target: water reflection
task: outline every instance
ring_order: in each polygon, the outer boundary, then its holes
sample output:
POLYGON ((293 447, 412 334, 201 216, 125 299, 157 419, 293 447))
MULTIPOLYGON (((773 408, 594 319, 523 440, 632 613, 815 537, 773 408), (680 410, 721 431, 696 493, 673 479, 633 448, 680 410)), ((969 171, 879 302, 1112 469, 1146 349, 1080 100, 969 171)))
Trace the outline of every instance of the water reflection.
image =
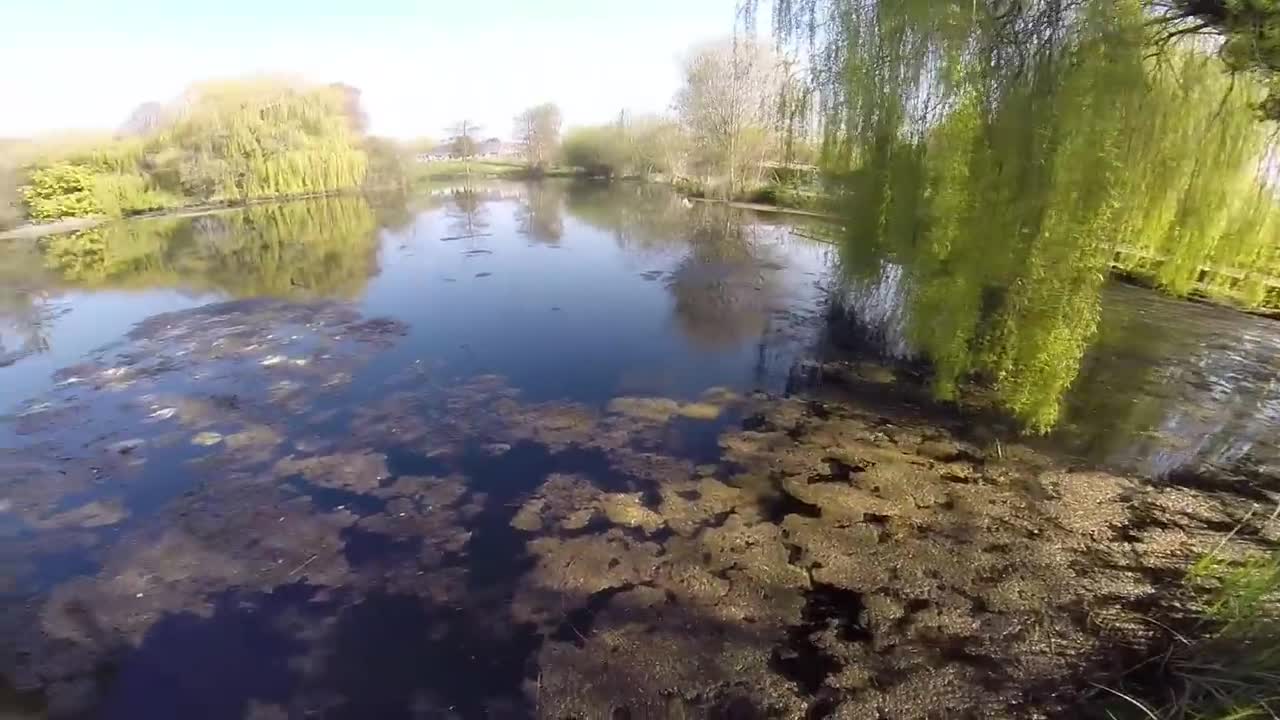
POLYGON ((1224 473, 1223 480, 1259 481, 1280 471, 1280 387, 1275 370, 1280 366, 1280 338, 1273 321, 1209 307, 1179 303, 1135 288, 1112 287, 1104 297, 1104 313, 1098 343, 1087 353, 1079 379, 1064 401, 1064 424, 1056 434, 1078 453, 1158 478, 1207 469, 1224 473))
POLYGON ((743 223, 741 218, 721 208, 699 208, 695 213, 689 252, 667 276, 666 285, 674 301, 675 313, 680 327, 693 342, 704 347, 734 346, 763 334, 778 291, 776 273, 783 266, 770 257, 772 248, 757 237, 763 227, 743 223))
POLYGON ((173 287, 199 292, 216 291, 235 297, 357 297, 376 270, 377 224, 373 210, 363 198, 347 196, 283 204, 273 204, 185 219, 167 219, 114 223, 75 233, 48 238, 39 245, 46 263, 65 285, 106 289, 173 287))
POLYGON ((485 205, 485 200, 494 199, 485 191, 472 186, 464 186, 450 191, 448 204, 446 206, 446 213, 450 220, 450 229, 455 238, 462 239, 471 238, 483 234, 489 227, 485 205))
MULTIPOLYGON (((1080 352, 1080 370, 1068 387, 1041 389, 1043 401, 1061 415, 1046 443, 1094 462, 1162 478, 1195 473, 1203 483, 1218 476, 1223 486, 1276 475, 1280 459, 1280 388, 1275 371, 1280 365, 1280 335, 1274 320, 1246 315, 1233 310, 1172 299, 1142 289, 1116 283, 1098 290, 1100 320, 1097 335, 1080 352)), ((930 338, 953 331, 957 315, 969 323, 975 309, 931 301, 933 293, 919 291, 908 268, 886 263, 873 278, 847 280, 833 312, 832 339, 840 347, 902 365, 929 359, 928 382, 935 383, 935 358, 923 349, 930 338)), ((1006 316, 1002 322, 1014 332, 1032 332, 1017 322, 1048 322, 1052 331, 1055 320, 1035 313, 1018 317, 1006 316)), ((966 377, 965 393, 980 401, 990 377, 966 377)), ((961 348, 953 362, 970 362, 969 348, 961 348)))
POLYGON ((9 365, 30 354, 44 352, 50 348, 46 327, 58 310, 49 297, 47 273, 39 253, 31 244, 16 244, 7 252, 4 262, 0 262, 0 367, 9 365))
POLYGON ((520 232, 535 242, 551 245, 558 245, 565 231, 563 220, 566 188, 562 183, 538 183, 527 186, 527 194, 518 212, 519 218, 520 232))

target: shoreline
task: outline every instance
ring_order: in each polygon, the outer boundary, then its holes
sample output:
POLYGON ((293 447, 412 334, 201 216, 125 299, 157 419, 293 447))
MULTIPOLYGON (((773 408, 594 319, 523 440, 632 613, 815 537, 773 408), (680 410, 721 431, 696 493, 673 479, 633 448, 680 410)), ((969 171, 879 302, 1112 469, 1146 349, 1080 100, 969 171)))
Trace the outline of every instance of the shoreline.
POLYGON ((327 193, 318 193, 260 198, 230 203, 206 203, 187 205, 121 217, 97 216, 82 218, 67 218, 46 223, 28 222, 0 233, 0 241, 11 240, 34 240, 51 235, 86 230, 108 223, 166 218, 178 218, 195 217, 238 210, 259 205, 356 194, 353 190, 327 193))
POLYGON ((687 196, 690 201, 711 204, 725 205, 732 208, 764 213, 787 214, 832 221, 839 221, 838 217, 832 214, 781 205, 738 201, 733 201, 687 196))
MULTIPOLYGON (((361 190, 261 198, 233 203, 209 203, 185 206, 117 218, 103 216, 86 218, 68 218, 47 223, 28 223, 0 232, 0 242, 11 240, 37 240, 50 235, 88 230, 106 223, 164 218, 176 219, 228 212, 259 205, 356 194, 367 195, 385 192, 390 188, 367 188, 361 190)), ((1265 307, 1249 308, 1232 302, 1202 294, 1181 296, 1168 293, 1136 274, 1112 266, 1107 275, 1114 281, 1152 291, 1171 299, 1226 309, 1267 320, 1280 321, 1280 308, 1265 307)), ((667 186, 690 202, 720 205, 751 212, 798 216, 839 223, 839 215, 781 205, 699 197, 682 192, 677 184, 669 181, 634 178, 595 179, 604 183, 632 181, 651 182, 667 186)), ((588 179, 581 176, 558 173, 544 175, 537 178, 516 176, 488 176, 483 179, 513 182, 538 182, 544 179, 588 179)), ((809 239, 835 244, 833 241, 802 234, 809 239)), ((407 191, 413 193, 412 186, 407 191)))

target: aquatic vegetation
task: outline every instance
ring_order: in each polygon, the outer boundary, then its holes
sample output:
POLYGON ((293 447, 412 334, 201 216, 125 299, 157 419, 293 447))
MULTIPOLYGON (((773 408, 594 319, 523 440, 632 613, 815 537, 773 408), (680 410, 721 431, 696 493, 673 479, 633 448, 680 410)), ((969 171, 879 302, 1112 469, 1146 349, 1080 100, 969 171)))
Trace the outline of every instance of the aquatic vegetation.
MULTIPOLYGON (((1070 463, 1016 439, 1005 419, 960 415, 928 400, 919 366, 863 356, 849 362, 810 359, 824 324, 822 248, 787 237, 790 228, 672 202, 669 194, 617 187, 567 192, 565 233, 592 223, 592 274, 557 276, 555 304, 521 295, 510 305, 468 306, 461 330, 451 326, 456 305, 427 317, 388 299, 444 297, 467 289, 465 280, 435 295, 364 293, 360 304, 313 300, 239 300, 151 316, 74 361, 0 423, 0 592, 22 601, 0 605, 0 672, 7 684, 38 698, 52 717, 143 714, 195 703, 220 716, 479 717, 1005 717, 1069 712, 1078 689, 1108 670, 1115 643, 1144 643, 1160 628, 1144 619, 1182 565, 1219 545, 1233 558, 1255 541, 1247 501, 1188 471, 1157 484, 1070 463), (600 334, 598 278, 614 279, 639 323, 607 341, 656 338, 618 360, 581 338, 600 334), (742 330, 693 336, 700 320, 742 330), (668 342, 654 362, 632 356, 668 342), (1222 526, 1249 527, 1222 545, 1222 526)), ((377 243, 388 280, 421 289, 423 258, 469 268, 525 252, 567 272, 577 234, 558 248, 534 242, 520 208, 476 192, 445 198, 426 237, 410 238, 421 219, 377 243), (493 236, 440 243, 470 212, 493 236)), ((335 197, 285 213, 274 206, 178 224, 163 248, 132 264, 180 273, 211 257, 243 258, 241 284, 218 275, 221 288, 251 287, 256 246, 282 259, 364 206, 335 197)), ((1219 310, 1202 306, 1177 341, 1203 354, 1141 361, 1132 373, 1089 367, 1122 383, 1195 384, 1208 394, 1242 378, 1242 361, 1217 351, 1197 321, 1220 321, 1219 310)), ((1098 432, 1142 431, 1161 422, 1123 416, 1128 395, 1087 404, 1117 418, 1098 432)), ((515 272, 504 268, 470 296, 477 304, 515 272)), ((1130 317, 1103 333, 1143 339, 1130 317)), ((121 274, 81 286, 127 287, 121 274)), ((197 270, 170 287, 201 287, 197 270)), ((1265 426, 1241 435, 1264 447, 1265 426)), ((1273 354, 1248 356, 1265 373, 1273 354)))

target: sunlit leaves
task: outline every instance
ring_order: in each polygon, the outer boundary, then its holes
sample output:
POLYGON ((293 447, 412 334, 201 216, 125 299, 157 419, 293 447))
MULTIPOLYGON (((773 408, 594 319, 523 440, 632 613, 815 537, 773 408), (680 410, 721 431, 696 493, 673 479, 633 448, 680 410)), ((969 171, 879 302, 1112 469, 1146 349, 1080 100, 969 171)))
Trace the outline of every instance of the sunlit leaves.
POLYGON ((1113 261, 1175 292, 1215 291, 1241 302, 1259 302, 1267 292, 1261 276, 1280 274, 1274 235, 1278 211, 1273 191, 1264 185, 1271 137, 1253 112, 1263 89, 1225 74, 1216 59, 1176 45, 1153 62, 1148 56, 1148 17, 1142 0, 940 3, 929 0, 798 0, 775 5, 778 36, 809 57, 823 102, 826 141, 823 161, 847 229, 844 254, 848 271, 865 278, 878 272, 866 267, 869 246, 903 266, 911 285, 908 333, 916 347, 933 361, 935 393, 949 399, 974 378, 992 385, 1000 403, 1034 432, 1049 429, 1098 329, 1100 289, 1113 261))

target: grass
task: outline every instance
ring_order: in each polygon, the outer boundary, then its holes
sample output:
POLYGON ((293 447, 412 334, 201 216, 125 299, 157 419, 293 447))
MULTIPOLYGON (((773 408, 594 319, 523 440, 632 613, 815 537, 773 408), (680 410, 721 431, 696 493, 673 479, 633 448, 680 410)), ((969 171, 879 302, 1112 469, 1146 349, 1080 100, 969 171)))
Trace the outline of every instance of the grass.
POLYGON ((1225 560, 1217 550, 1198 561, 1187 574, 1187 586, 1197 606, 1196 619, 1191 632, 1183 636, 1172 632, 1174 642, 1163 655, 1152 658, 1159 680, 1146 682, 1131 691, 1102 688, 1112 695, 1123 699, 1127 710, 1109 708, 1105 715, 1112 718, 1143 717, 1155 720, 1259 720, 1280 718, 1280 550, 1273 549, 1238 560, 1225 560))
POLYGON ((790 184, 770 183, 762 187, 744 194, 741 199, 746 202, 755 203, 802 210, 816 210, 821 208, 821 194, 811 187, 806 187, 790 184))
POLYGON ((1198 562, 1189 573, 1190 582, 1202 589, 1206 602, 1201 618, 1202 627, 1211 630, 1206 636, 1187 643, 1183 652, 1174 652, 1172 669, 1181 685, 1181 696, 1169 705, 1167 717, 1215 719, 1280 718, 1280 550, 1267 554, 1259 554, 1239 562, 1227 562, 1212 554, 1198 562))
MULTIPOLYGON (((459 160, 444 160, 423 163, 415 163, 409 171, 412 182, 416 183, 425 181, 463 178, 468 176, 468 170, 472 177, 491 178, 522 179, 532 177, 532 173, 523 163, 498 160, 473 160, 469 165, 459 160)), ((539 177, 573 177, 581 174, 576 168, 552 167, 541 173, 539 177)))
MULTIPOLYGON (((732 201, 792 209, 812 211, 821 209, 823 197, 816 186, 791 183, 768 182, 760 186, 744 189, 734 193, 732 201)), ((678 178, 672 181, 677 191, 689 197, 697 198, 718 197, 715 190, 706 186, 697 180, 686 178, 678 178)))

